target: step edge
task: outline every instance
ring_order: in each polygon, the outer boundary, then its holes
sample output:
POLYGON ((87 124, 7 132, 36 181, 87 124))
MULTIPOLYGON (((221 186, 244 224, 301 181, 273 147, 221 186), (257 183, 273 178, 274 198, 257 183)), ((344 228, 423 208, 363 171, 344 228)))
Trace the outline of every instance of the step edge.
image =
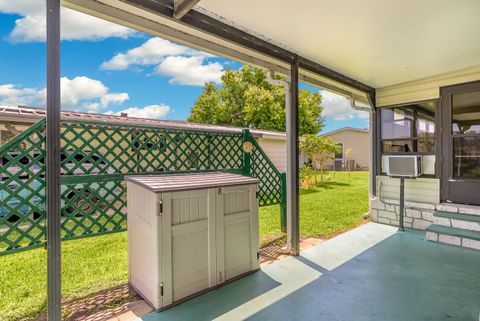
POLYGON ((432 224, 426 228, 426 232, 431 232, 439 234, 441 234, 463 238, 479 241, 480 241, 480 232, 451 227, 444 226, 442 225, 432 224))
POLYGON ((433 215, 435 217, 445 218, 458 220, 463 221, 475 222, 480 223, 480 216, 478 215, 470 214, 458 213, 442 211, 435 211, 433 215))

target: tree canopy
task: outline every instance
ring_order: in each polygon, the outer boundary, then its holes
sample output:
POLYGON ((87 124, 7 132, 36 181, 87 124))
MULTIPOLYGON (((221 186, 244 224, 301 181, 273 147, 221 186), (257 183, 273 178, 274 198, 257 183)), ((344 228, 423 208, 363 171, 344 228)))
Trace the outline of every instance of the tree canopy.
MULTIPOLYGON (((242 127, 252 126, 259 129, 285 131, 285 91, 283 87, 271 85, 267 80, 266 71, 261 69, 244 66, 239 70, 227 69, 222 78, 222 85, 217 87, 212 83, 206 83, 201 94, 195 102, 188 120, 192 122, 223 125, 232 125, 242 127)), ((299 129, 300 135, 317 134, 323 127, 324 120, 321 114, 323 109, 321 105, 322 98, 319 92, 312 92, 307 89, 300 89, 299 94, 299 129)), ((285 80, 285 78, 277 75, 277 79, 285 80)))

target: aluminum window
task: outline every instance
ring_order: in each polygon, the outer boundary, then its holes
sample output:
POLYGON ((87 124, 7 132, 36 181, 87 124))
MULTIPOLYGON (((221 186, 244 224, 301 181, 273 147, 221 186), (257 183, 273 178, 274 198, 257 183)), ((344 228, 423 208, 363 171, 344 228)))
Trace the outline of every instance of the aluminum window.
POLYGON ((427 102, 388 108, 380 108, 380 132, 381 150, 382 154, 435 154, 435 113, 437 106, 437 102, 427 102))

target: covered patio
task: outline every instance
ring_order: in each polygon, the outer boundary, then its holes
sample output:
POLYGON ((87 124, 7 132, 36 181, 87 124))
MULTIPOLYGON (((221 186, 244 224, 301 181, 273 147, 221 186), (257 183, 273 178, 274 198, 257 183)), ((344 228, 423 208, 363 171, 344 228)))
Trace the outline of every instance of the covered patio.
MULTIPOLYGON (((397 232, 397 227, 370 223, 300 253, 299 172, 299 83, 303 82, 344 96, 349 99, 352 108, 370 111, 370 180, 371 212, 373 220, 392 225, 402 223, 395 178, 387 175, 385 163, 390 153, 416 155, 425 169, 424 177, 407 186, 406 200, 410 202, 405 222, 414 228, 427 229, 431 225, 452 244, 479 247, 478 209, 463 214, 464 206, 445 211, 445 203, 477 204, 480 177, 477 171, 480 165, 477 140, 480 136, 480 124, 478 99, 480 74, 479 18, 480 8, 476 0, 450 1, 399 1, 331 2, 325 1, 281 2, 276 1, 149 0, 47 0, 47 84, 46 168, 48 276, 48 320, 61 320, 60 111, 60 5, 204 51, 268 70, 270 75, 280 74, 288 76, 286 114, 287 150, 286 196, 287 249, 293 256, 264 267, 254 274, 164 311, 146 315, 141 320, 335 320, 478 320, 480 309, 480 251, 427 242, 424 231, 397 232), (469 177, 465 180, 461 171, 454 178, 453 169, 451 127, 457 125, 473 126, 472 133, 453 133, 473 142, 466 152, 459 152, 457 158, 470 160, 465 168, 469 177), (477 81, 470 87, 476 106, 465 103, 450 106, 443 97, 449 97, 465 90, 448 86, 477 81), (470 110, 457 119, 450 112, 457 107, 470 110), (382 116, 382 110, 393 110, 390 126, 382 116), (410 110, 423 111, 428 117, 407 117, 410 110), (390 137, 381 129, 386 127, 399 127, 390 137), (454 190, 454 183, 462 188, 454 190)), ((435 235, 435 240, 442 240, 441 235, 435 235)))
POLYGON ((289 257, 264 267, 261 271, 159 313, 153 312, 142 317, 137 321, 216 320, 319 320, 331 321, 344 320, 386 321, 447 320, 477 320, 480 313, 480 275, 477 270, 480 263, 480 252, 426 241, 424 232, 412 230, 398 233, 395 227, 373 223, 369 223, 303 251, 296 257, 289 257))

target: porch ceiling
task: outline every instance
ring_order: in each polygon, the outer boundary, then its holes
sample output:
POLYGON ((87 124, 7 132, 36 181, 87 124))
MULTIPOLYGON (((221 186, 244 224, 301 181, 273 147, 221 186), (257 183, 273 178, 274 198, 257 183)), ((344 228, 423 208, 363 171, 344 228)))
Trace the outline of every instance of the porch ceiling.
POLYGON ((373 87, 379 88, 466 68, 480 64, 480 42, 478 38, 480 31, 480 2, 476 0, 453 1, 449 0, 411 0, 399 1, 367 0, 363 1, 345 0, 334 1, 324 0, 305 0, 301 1, 255 0, 203 0, 197 5, 267 38, 294 52, 373 87))

